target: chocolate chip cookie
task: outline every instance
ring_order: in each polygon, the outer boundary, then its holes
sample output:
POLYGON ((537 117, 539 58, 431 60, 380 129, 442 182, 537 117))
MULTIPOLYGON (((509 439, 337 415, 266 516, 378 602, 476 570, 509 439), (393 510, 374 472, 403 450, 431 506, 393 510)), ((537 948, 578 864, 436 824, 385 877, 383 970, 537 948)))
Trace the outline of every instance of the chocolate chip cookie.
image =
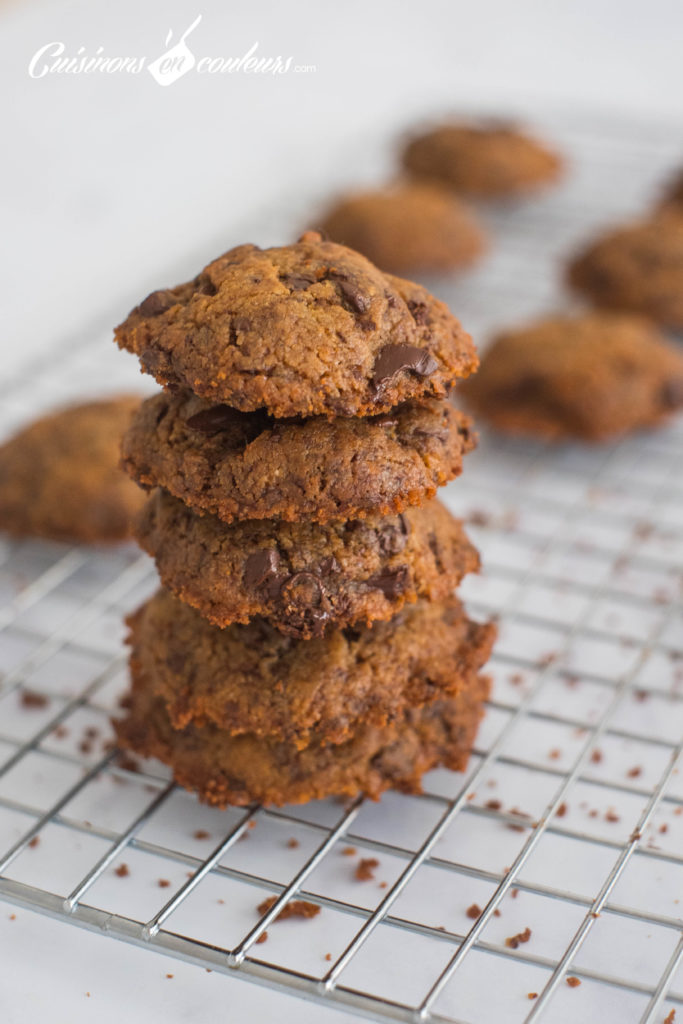
POLYGON ((255 520, 228 526, 212 515, 199 516, 169 494, 158 489, 152 496, 137 521, 136 536, 142 548, 154 557, 162 582, 183 601, 198 609, 207 620, 222 627, 261 616, 282 632, 302 639, 322 635, 328 626, 389 619, 406 603, 423 597, 438 601, 451 594, 464 575, 478 568, 478 557, 459 522, 436 500, 398 515, 372 516, 364 520, 333 521, 324 525, 255 520))
POLYGON ((485 354, 479 374, 466 388, 466 398, 476 413, 502 431, 557 440, 574 437, 594 441, 605 440, 639 428, 655 426, 683 405, 683 353, 666 341, 657 329, 638 316, 607 313, 592 313, 579 316, 556 316, 499 336, 485 354))
POLYGON ((140 492, 118 467, 120 438, 141 400, 135 396, 122 396, 68 407, 36 420, 0 447, 0 529, 18 537, 37 536, 56 540, 92 543, 118 541, 129 536, 132 519, 143 503, 140 492))
POLYGON ((251 734, 233 736, 212 724, 190 725, 179 731, 173 728, 163 699, 154 695, 153 685, 140 663, 132 661, 133 689, 127 701, 127 717, 115 724, 120 745, 142 755, 156 757, 170 765, 177 783, 197 792, 201 800, 217 806, 246 805, 256 801, 273 805, 304 802, 329 796, 355 796, 358 792, 376 800, 387 788, 418 794, 424 773, 440 764, 455 771, 465 769, 489 686, 487 678, 475 675, 456 697, 436 701, 423 707, 408 709, 383 727, 362 722, 351 737, 339 745, 322 744, 316 739, 303 749, 280 737, 258 738, 251 734))
POLYGON ((512 125, 497 121, 482 121, 475 123, 448 123, 433 128, 412 138, 403 151, 403 166, 410 175, 419 180, 437 183, 462 194, 485 199, 501 199, 523 195, 555 181, 562 171, 563 161, 557 153, 512 125))
POLYGON ((130 619, 133 664, 139 665, 155 695, 163 698, 174 729, 210 721, 231 736, 249 732, 259 738, 278 737, 299 748, 315 741, 338 744, 345 741, 362 723, 382 726, 407 709, 458 693, 485 662, 492 643, 493 627, 469 621, 459 600, 452 595, 441 602, 420 601, 404 607, 392 621, 328 631, 323 637, 305 640, 285 636, 263 619, 219 629, 162 589, 130 619))
POLYGON ((442 272, 466 267, 477 261, 485 247, 485 235, 473 213, 451 193, 433 186, 417 184, 400 184, 393 187, 351 195, 338 201, 322 218, 322 230, 332 239, 359 251, 383 270, 398 274, 413 272, 442 272))
POLYGON ((446 403, 433 400, 422 405, 406 404, 378 417, 275 420, 262 412, 241 413, 224 405, 214 405, 187 392, 161 393, 144 402, 122 442, 123 465, 129 474, 145 487, 161 486, 195 509, 211 512, 228 523, 234 520, 276 518, 288 521, 326 522, 332 519, 358 519, 370 514, 396 513, 433 495, 437 487, 460 473, 463 455, 473 447, 474 437, 469 420, 446 403))
POLYGON ((638 312, 649 316, 661 324, 676 329, 683 329, 683 213, 663 213, 655 217, 609 231, 593 242, 574 259, 568 270, 568 283, 601 308, 638 312))
POLYGON ((445 305, 418 285, 385 275, 359 254, 308 232, 294 245, 262 250, 252 245, 239 246, 213 261, 191 282, 150 294, 114 332, 119 346, 139 355, 143 369, 164 384, 186 387, 198 395, 246 412, 263 409, 277 417, 322 415, 331 416, 370 415, 385 412, 402 401, 445 396, 457 380, 476 370, 477 358, 471 339, 445 305))

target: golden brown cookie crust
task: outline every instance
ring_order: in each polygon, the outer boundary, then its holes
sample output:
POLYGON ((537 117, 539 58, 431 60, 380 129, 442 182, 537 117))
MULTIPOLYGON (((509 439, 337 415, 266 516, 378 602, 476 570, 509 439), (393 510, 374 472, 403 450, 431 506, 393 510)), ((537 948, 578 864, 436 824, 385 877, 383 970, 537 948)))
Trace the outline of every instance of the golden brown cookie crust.
POLYGON ((301 751, 289 743, 278 739, 271 742, 248 735, 232 737, 213 725, 189 726, 181 731, 172 728, 162 699, 155 696, 143 669, 134 660, 132 666, 133 689, 127 701, 128 715, 115 725, 119 744, 139 755, 157 757, 171 767, 177 783, 197 793, 202 801, 221 807, 231 805, 299 803, 331 796, 354 796, 359 793, 376 800, 388 788, 419 794, 424 773, 440 764, 453 770, 465 770, 490 683, 478 676, 455 699, 439 701, 423 708, 407 710, 398 720, 381 728, 363 724, 348 742, 335 746, 313 743, 301 751))
POLYGON ((450 192, 433 186, 407 183, 379 190, 353 194, 339 200, 322 218, 321 228, 330 238, 362 253, 381 269, 397 274, 417 272, 443 272, 468 267, 477 261, 486 247, 486 237, 474 214, 450 192))
POLYGON ((119 346, 138 355, 143 368, 161 383, 186 387, 198 395, 246 412, 264 408, 276 417, 323 415, 348 416, 379 414, 406 400, 444 397, 458 379, 475 371, 478 362, 472 340, 446 306, 418 285, 385 275, 359 254, 309 232, 295 245, 262 250, 250 244, 231 250, 209 264, 193 281, 149 295, 114 332, 119 346))
POLYGON ((479 558, 459 522, 435 499, 422 508, 410 508, 402 514, 320 524, 253 520, 228 526, 212 515, 199 516, 166 492, 155 490, 137 521, 135 535, 142 548, 154 558, 163 584, 214 624, 223 627, 261 616, 286 635, 302 638, 318 637, 330 626, 340 627, 360 621, 386 620, 418 597, 440 600, 452 593, 465 574, 477 570, 479 558))
POLYGON ((560 175, 563 168, 563 159, 544 144, 513 126, 500 122, 462 123, 455 122, 438 126, 412 138, 404 148, 403 165, 406 171, 416 179, 436 183, 462 194, 485 199, 501 199, 522 195, 554 182, 560 175))
POLYGON ((505 432, 557 440, 572 438, 597 441, 619 436, 633 430, 657 425, 683 404, 683 353, 667 342, 655 327, 640 317, 607 313, 592 313, 578 316, 552 317, 499 336, 485 353, 479 374, 464 390, 466 400, 478 416, 505 432))
POLYGON ((463 455, 474 446, 475 439, 469 419, 445 403, 433 401, 417 406, 408 404, 379 417, 277 421, 260 413, 243 414, 224 406, 217 407, 184 391, 174 395, 162 392, 143 403, 122 443, 123 466, 133 479, 147 487, 161 486, 191 507, 213 513, 226 522, 245 519, 278 518, 284 520, 321 522, 397 512, 433 496, 437 487, 460 474, 463 455))
POLYGON ((574 258, 568 269, 568 283, 600 308, 635 312, 647 315, 662 325, 677 329, 683 329, 683 213, 666 212, 652 218, 611 230, 596 239, 574 258))
POLYGON ((247 625, 233 625, 221 630, 207 623, 197 612, 162 589, 129 619, 133 666, 139 666, 156 696, 162 698, 174 729, 211 722, 229 735, 249 733, 263 740, 277 737, 300 749, 313 742, 338 744, 347 740, 364 723, 383 727, 407 709, 451 696, 464 689, 489 656, 494 628, 469 621, 459 600, 452 596, 441 602, 421 601, 407 606, 391 621, 327 631, 324 637, 301 641, 283 635, 262 619, 254 619, 247 625))
POLYGON ((140 401, 140 396, 127 395, 66 407, 34 421, 0 447, 0 529, 18 537, 37 536, 56 540, 92 543, 120 541, 130 536, 132 520, 143 504, 139 491, 118 467, 120 439, 140 401))

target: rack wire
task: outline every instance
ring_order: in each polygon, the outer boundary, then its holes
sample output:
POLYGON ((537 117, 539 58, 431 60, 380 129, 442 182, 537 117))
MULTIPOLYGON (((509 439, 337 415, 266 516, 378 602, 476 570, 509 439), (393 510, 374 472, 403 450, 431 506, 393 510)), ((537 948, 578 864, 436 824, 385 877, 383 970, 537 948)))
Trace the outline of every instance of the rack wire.
MULTIPOLYGON (((683 423, 597 448, 514 442, 487 435, 443 500, 469 523, 486 568, 461 588, 472 612, 500 620, 500 639, 492 660, 493 694, 467 773, 431 772, 420 797, 387 794, 380 803, 324 801, 286 808, 209 809, 173 785, 165 769, 153 761, 132 765, 111 748, 110 719, 126 681, 122 618, 157 586, 153 565, 131 547, 105 551, 38 542, 0 543, 0 898, 118 938, 364 1014, 378 1021, 487 1022, 657 1022, 683 1007, 683 754, 683 423), (321 906, 315 919, 275 921, 280 909, 294 896, 321 906), (365 882, 354 871, 363 857, 378 862, 365 882), (272 894, 277 900, 264 916, 255 907, 272 894)), ((481 340, 494 328, 567 303, 558 278, 558 262, 590 231, 641 210, 679 156, 668 132, 574 122, 541 124, 570 155, 573 170, 562 188, 523 206, 486 213, 496 245, 483 268, 454 283, 430 282, 481 340)), ((106 329, 95 328, 62 349, 58 366, 34 367, 4 384, 0 427, 5 434, 41 409, 92 390, 92 379, 107 381, 107 390, 141 387, 131 360, 114 352, 106 329)), ((276 241, 304 221, 305 210, 286 204, 246 228, 244 237, 276 241)))

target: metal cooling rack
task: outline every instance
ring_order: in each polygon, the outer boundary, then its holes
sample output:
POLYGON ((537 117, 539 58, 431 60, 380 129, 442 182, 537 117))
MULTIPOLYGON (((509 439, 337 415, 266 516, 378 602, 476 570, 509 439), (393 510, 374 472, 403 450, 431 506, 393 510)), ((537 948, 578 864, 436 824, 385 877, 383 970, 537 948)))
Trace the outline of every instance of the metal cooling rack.
MULTIPOLYGON (((682 422, 663 430, 603 448, 555 448, 485 436, 461 479, 443 491, 448 505, 469 519, 486 571, 462 587, 474 613, 499 616, 502 633, 491 663, 494 691, 467 775, 432 771, 419 798, 387 794, 379 804, 325 802, 281 809, 211 810, 174 786, 158 763, 131 766, 110 749, 109 717, 125 684, 122 616, 156 587, 153 567, 135 549, 83 549, 45 543, 0 544, 0 897, 112 936, 383 1020, 470 1022, 654 1022, 683 1007, 683 779, 680 774, 683 727, 683 527, 682 422), (321 905, 315 919, 272 923, 284 903, 295 896, 321 905), (376 858, 373 878, 358 882, 354 873, 360 858, 376 858), (270 894, 277 901, 263 918, 255 907, 270 894)), ((481 340, 493 328, 567 303, 558 283, 557 262, 590 230, 643 208, 664 174, 680 159, 669 132, 567 122, 542 125, 569 153, 574 167, 563 188, 517 209, 486 213, 496 243, 484 267, 453 285, 431 282, 481 340)), ((131 360, 113 350, 108 330, 95 329, 64 348, 58 366, 35 367, 4 385, 0 428, 7 433, 38 410, 91 390, 98 379, 110 390, 144 384, 131 360)), ((270 211, 241 236, 274 241, 290 236, 296 220, 289 210, 270 211)))

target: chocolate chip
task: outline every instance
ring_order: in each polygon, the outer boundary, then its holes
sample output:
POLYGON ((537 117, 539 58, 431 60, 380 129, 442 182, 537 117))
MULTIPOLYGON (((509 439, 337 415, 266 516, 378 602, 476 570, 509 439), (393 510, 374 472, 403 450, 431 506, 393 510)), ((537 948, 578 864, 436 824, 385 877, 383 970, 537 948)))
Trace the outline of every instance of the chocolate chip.
POLYGON ((277 575, 280 563, 280 556, 275 548, 260 550, 251 554, 246 561, 244 573, 244 582, 247 587, 256 589, 273 580, 277 575))
POLYGON ((319 571, 322 575, 329 575, 333 573, 337 573, 341 571, 341 568, 337 560, 334 556, 328 556, 320 562, 319 571))
POLYGON ((377 533, 379 550, 382 555, 391 555, 396 554, 403 550, 407 542, 407 531, 405 527, 405 521, 400 517, 398 524, 388 524, 378 530, 377 533))
POLYGON ((297 636, 322 635, 326 624, 329 621, 332 609, 323 582, 317 574, 303 569, 281 583, 279 591, 287 616, 287 626, 289 631, 297 636))
POLYGON ((190 428, 205 434, 213 434, 233 426, 239 417, 239 413, 228 405, 222 404, 199 411, 186 420, 186 425, 190 428))
POLYGON ((300 274, 285 274, 280 275, 280 280, 292 291, 303 291, 307 289, 316 282, 315 276, 300 274))
POLYGON ((438 364, 428 351, 415 346, 398 344, 385 346, 380 352, 376 359, 373 374, 373 382, 376 387, 380 387, 388 382, 398 373, 403 370, 408 370, 422 377, 429 376, 438 368, 438 364))
POLYGON ((333 281, 337 286, 342 297, 351 309, 351 311, 362 314, 367 312, 370 307, 370 300, 347 275, 343 271, 330 270, 328 273, 328 279, 333 281))
POLYGON ((407 566, 402 566, 395 570, 385 570, 379 573, 367 580, 367 585, 375 589, 381 590, 387 599, 392 600, 400 596, 406 589, 408 582, 408 570, 407 566))
POLYGON ((153 317, 157 316, 171 308, 174 305, 178 304, 179 300, 173 291, 166 289, 162 289, 153 292, 148 295, 138 307, 138 311, 142 316, 153 317))
POLYGON ((203 273, 193 280, 193 290, 194 294, 202 294, 210 296, 216 295, 217 287, 209 277, 203 273))
POLYGON ((428 307, 425 303, 411 300, 407 300, 407 304, 408 308, 416 324, 421 325, 428 325, 431 321, 431 319, 428 307))

